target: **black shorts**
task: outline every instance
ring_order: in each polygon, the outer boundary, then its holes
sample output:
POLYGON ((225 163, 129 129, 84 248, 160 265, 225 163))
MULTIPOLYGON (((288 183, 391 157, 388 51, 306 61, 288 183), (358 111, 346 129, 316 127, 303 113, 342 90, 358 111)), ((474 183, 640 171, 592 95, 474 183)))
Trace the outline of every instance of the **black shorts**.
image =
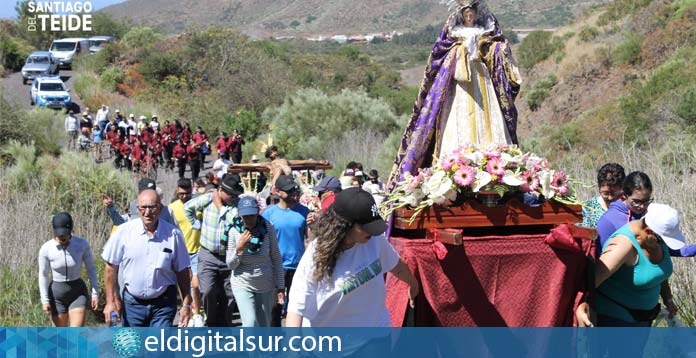
POLYGON ((65 282, 60 282, 52 281, 49 287, 49 302, 53 314, 61 314, 66 313, 70 310, 78 308, 85 308, 89 300, 88 291, 86 285, 82 279, 77 279, 77 280, 65 282))

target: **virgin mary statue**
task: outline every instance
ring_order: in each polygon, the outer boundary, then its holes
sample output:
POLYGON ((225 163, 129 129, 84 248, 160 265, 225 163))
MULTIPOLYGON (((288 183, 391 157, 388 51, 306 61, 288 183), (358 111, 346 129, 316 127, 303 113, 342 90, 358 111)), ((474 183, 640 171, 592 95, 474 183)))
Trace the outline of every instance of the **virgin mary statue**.
POLYGON ((448 0, 450 7, 453 11, 447 20, 431 52, 411 119, 404 134, 390 178, 390 188, 397 184, 406 172, 416 174, 418 168, 431 166, 433 162, 447 155, 460 146, 466 144, 517 144, 516 128, 517 116, 514 100, 518 93, 521 80, 507 42, 503 36, 498 21, 488 10, 483 0, 448 0))

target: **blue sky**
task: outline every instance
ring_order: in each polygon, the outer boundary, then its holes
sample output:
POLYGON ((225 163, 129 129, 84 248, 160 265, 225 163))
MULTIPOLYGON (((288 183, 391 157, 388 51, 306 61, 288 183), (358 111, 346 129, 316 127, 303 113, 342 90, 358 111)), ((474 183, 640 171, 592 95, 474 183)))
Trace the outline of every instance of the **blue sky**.
MULTIPOLYGON (((17 0, 0 0, 0 19, 6 19, 15 18, 16 14, 14 8, 17 0)), ((98 10, 106 6, 117 3, 123 2, 126 0, 90 0, 95 10, 98 10)), ((45 0, 52 2, 61 1, 59 0, 45 0)), ((35 2, 39 2, 44 0, 35 0, 35 2)), ((61 0, 67 2, 72 0, 61 0)))

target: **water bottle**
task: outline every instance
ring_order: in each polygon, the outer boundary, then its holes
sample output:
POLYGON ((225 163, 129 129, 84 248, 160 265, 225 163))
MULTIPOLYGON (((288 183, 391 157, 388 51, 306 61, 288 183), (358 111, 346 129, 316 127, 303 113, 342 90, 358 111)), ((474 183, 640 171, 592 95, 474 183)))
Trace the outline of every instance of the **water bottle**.
POLYGON ((111 327, 117 327, 119 324, 119 319, 118 315, 116 311, 112 311, 111 313, 109 325, 111 327))

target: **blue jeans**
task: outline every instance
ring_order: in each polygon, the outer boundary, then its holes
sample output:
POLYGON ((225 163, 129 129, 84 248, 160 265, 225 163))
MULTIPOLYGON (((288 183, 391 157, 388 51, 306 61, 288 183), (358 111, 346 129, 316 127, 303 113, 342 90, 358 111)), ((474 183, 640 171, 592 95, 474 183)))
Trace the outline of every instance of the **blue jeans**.
POLYGON ((242 288, 232 287, 232 289, 241 317, 243 327, 267 327, 271 326, 271 317, 272 309, 276 302, 276 293, 273 291, 263 293, 251 292, 242 288))
POLYGON ((139 299, 130 294, 126 289, 123 293, 123 307, 124 305, 123 324, 124 327, 171 327, 176 313, 177 297, 177 291, 176 286, 172 285, 163 294, 156 298, 150 299, 139 299))

